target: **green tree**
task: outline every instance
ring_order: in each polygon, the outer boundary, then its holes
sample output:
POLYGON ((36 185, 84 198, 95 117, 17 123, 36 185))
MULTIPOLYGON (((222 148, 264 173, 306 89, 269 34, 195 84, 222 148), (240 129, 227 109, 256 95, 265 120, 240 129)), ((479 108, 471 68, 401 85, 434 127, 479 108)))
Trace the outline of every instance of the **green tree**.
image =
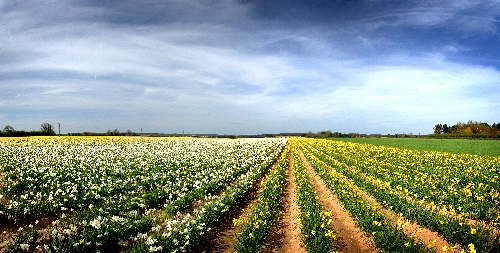
POLYGON ((436 124, 433 129, 434 129, 434 134, 441 134, 443 131, 443 125, 441 124, 436 124))
POLYGON ((444 124, 442 127, 442 131, 444 134, 448 134, 449 132, 449 128, 447 124, 444 124))

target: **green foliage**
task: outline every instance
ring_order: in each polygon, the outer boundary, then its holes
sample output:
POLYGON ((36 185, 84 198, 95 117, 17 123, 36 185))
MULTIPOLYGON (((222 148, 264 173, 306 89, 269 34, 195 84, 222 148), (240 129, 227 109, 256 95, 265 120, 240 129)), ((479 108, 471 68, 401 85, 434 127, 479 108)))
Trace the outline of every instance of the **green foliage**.
POLYGON ((273 225, 274 225, 281 210, 283 191, 286 176, 288 168, 288 160, 290 148, 289 143, 282 153, 276 166, 263 181, 262 185, 257 197, 257 203, 248 217, 242 217, 233 221, 234 224, 240 226, 240 231, 237 238, 238 242, 235 248, 238 252, 258 252, 265 242, 273 225), (241 222, 244 224, 237 224, 241 222))
POLYGON ((406 218, 439 233, 450 242, 464 246, 472 244, 482 252, 498 252, 500 245, 492 231, 491 226, 498 226, 499 213, 497 208, 499 201, 497 190, 499 186, 498 181, 498 171, 500 167, 496 159, 488 157, 449 154, 378 147, 373 145, 339 142, 318 141, 313 144, 305 146, 309 158, 315 162, 320 169, 330 168, 347 181, 353 182, 356 186, 372 195, 382 205, 406 218), (478 221, 475 225, 470 223, 467 219, 473 219, 478 221), (484 225, 484 221, 490 225, 484 225))
POLYGON ((363 230, 372 235, 377 246, 387 252, 427 252, 426 246, 419 242, 415 239, 407 236, 401 229, 394 226, 379 212, 377 208, 373 206, 364 199, 352 180, 345 176, 334 168, 327 165, 309 152, 304 152, 313 167, 331 190, 335 193, 346 209, 351 215, 357 219, 359 225, 363 230))
POLYGON ((148 251, 163 248, 168 252, 192 247, 203 234, 233 206, 237 204, 248 189, 269 167, 279 154, 286 141, 282 139, 251 141, 246 140, 216 141, 144 139, 106 138, 96 138, 60 139, 56 137, 53 142, 66 145, 55 145, 47 138, 6 141, 6 145, 0 145, 0 175, 5 182, 0 189, 0 223, 37 223, 36 218, 48 216, 59 218, 47 226, 43 236, 32 239, 35 235, 24 230, 12 235, 13 241, 6 246, 12 251, 22 250, 20 244, 32 251, 37 247, 55 252, 118 252, 134 244, 134 249, 148 251), (166 213, 175 213, 177 217, 170 217, 172 235, 184 238, 179 246, 170 238, 163 236, 168 234, 161 225, 167 216, 161 209, 166 208, 166 213), (197 208, 185 219, 179 218, 177 214, 190 208, 196 200, 205 205, 197 208), (151 243, 154 238, 159 244, 151 243), (194 221, 188 217, 196 217, 194 221))
POLYGON ((329 140, 333 140, 347 142, 362 143, 399 148, 403 148, 417 150, 435 151, 453 153, 462 153, 475 155, 492 156, 500 156, 500 141, 492 140, 477 140, 455 139, 437 139, 415 138, 349 138, 351 139, 343 138, 329 138, 329 140))
POLYGON ((301 232, 303 236, 302 239, 305 244, 307 252, 330 252, 337 248, 335 244, 335 235, 329 225, 330 213, 323 211, 323 206, 318 202, 319 197, 315 191, 314 187, 301 158, 299 157, 297 148, 295 148, 293 153, 294 159, 295 183, 296 183, 298 204, 300 209, 301 232))
POLYGON ((467 138, 500 138, 500 128, 494 123, 491 127, 488 123, 469 120, 467 123, 458 122, 458 123, 450 127, 446 124, 436 124, 434 128, 434 135, 444 135, 445 138, 449 137, 456 138, 460 136, 467 138))

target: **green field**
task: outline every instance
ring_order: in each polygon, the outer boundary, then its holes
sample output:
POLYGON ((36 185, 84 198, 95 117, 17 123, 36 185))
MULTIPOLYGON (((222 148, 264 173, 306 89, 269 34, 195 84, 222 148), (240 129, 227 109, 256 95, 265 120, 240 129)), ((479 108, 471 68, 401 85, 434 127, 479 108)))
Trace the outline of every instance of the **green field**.
POLYGON ((413 138, 327 138, 330 140, 335 140, 348 142, 363 143, 385 146, 420 150, 437 151, 453 153, 462 153, 492 156, 500 156, 500 141, 496 140, 480 140, 458 139, 435 139, 413 138))

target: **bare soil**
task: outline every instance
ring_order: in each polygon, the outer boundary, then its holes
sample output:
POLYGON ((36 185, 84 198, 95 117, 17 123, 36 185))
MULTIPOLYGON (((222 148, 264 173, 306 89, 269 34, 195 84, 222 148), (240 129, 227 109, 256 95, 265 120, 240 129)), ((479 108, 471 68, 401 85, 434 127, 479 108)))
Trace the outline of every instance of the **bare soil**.
POLYGON ((362 193, 363 198, 367 201, 373 206, 377 207, 387 219, 391 221, 393 225, 402 228, 405 233, 410 236, 414 236, 421 241, 426 244, 428 248, 434 248, 438 251, 440 251, 446 246, 449 252, 460 252, 461 248, 460 245, 456 245, 454 248, 447 240, 439 235, 439 234, 419 225, 416 223, 412 223, 406 220, 405 218, 398 215, 395 212, 388 209, 379 204, 375 198, 365 192, 362 193))
POLYGON ((256 197, 257 197, 261 179, 258 180, 249 191, 237 207, 229 211, 224 218, 217 222, 209 232, 202 237, 199 244, 193 248, 192 252, 212 252, 221 253, 236 252, 234 247, 237 242, 236 237, 238 230, 238 228, 233 225, 233 219, 241 216, 250 215, 257 201, 256 197))
MULTIPOLYGON (((433 248, 441 252, 446 245, 448 252, 460 252, 461 248, 459 245, 450 245, 445 238, 441 237, 438 233, 430 230, 415 223, 408 222, 406 219, 398 215, 393 211, 386 208, 379 204, 376 199, 372 196, 365 192, 362 192, 362 197, 372 205, 376 207, 387 219, 391 221, 393 225, 403 229, 403 230, 407 235, 416 237, 416 238, 424 243, 429 248, 433 248)), ((378 186, 383 187, 383 184, 378 186)))
MULTIPOLYGON (((234 226, 233 219, 240 217, 246 217, 250 215, 257 201, 258 192, 262 181, 266 176, 263 176, 253 184, 252 188, 246 193, 243 199, 236 208, 230 210, 226 216, 215 224, 209 232, 202 237, 200 243, 193 248, 191 252, 213 252, 220 253, 237 252, 234 248, 237 242, 237 237, 238 227, 234 226)), ((277 160, 271 165, 275 167, 277 160)))
MULTIPOLYGON (((307 169, 319 198, 320 203, 324 206, 325 211, 331 212, 332 224, 337 236, 341 252, 376 252, 380 251, 374 246, 372 238, 361 230, 356 221, 344 208, 339 200, 329 189, 321 178, 313 169, 299 148, 299 153, 307 169)), ((267 242, 261 252, 293 252, 306 253, 305 248, 301 239, 301 228, 298 219, 300 211, 297 203, 295 177, 293 166, 293 157, 290 149, 289 161, 281 214, 274 229, 272 230, 267 242)), ((260 186, 261 178, 253 186, 238 206, 230 211, 208 232, 201 238, 201 242, 194 248, 192 252, 235 252, 236 236, 238 228, 233 225, 233 219, 238 217, 247 216, 252 212, 260 186)), ((384 207, 372 196, 362 191, 363 198, 378 209, 382 214, 396 226, 402 228, 405 233, 420 240, 431 248, 441 251, 446 246, 449 252, 460 252, 461 248, 458 245, 454 248, 442 237, 436 233, 415 223, 408 222, 394 212, 384 207)), ((29 225, 28 223, 20 224, 8 223, 0 224, 0 252, 2 252, 20 227, 29 225)), ((57 217, 40 217, 38 224, 33 224, 35 228, 43 233, 57 217)), ((0 190, 2 187, 5 173, 0 172, 0 190)))
POLYGON ((52 216, 44 216, 38 217, 35 221, 27 222, 23 222, 19 224, 15 224, 12 222, 8 222, 0 225, 0 252, 4 251, 6 246, 13 242, 13 238, 17 233, 21 227, 25 228, 31 225, 39 232, 42 238, 48 234, 48 228, 52 223, 54 221, 58 219, 58 217, 52 216))
MULTIPOLYGON (((300 228, 300 224, 297 219, 300 211, 297 204, 295 188, 295 180, 293 170, 293 156, 289 156, 287 177, 284 191, 283 206, 281 210, 282 215, 278 218, 276 226, 270 233, 268 241, 259 252, 292 252, 305 253, 306 251, 300 237, 301 232, 300 228)), ((233 227, 232 220, 235 218, 250 215, 255 204, 258 190, 259 182, 254 188, 241 206, 233 211, 223 220, 219 223, 204 237, 199 245, 192 252, 235 252, 234 246, 236 242, 237 227, 233 227)))
POLYGON ((332 222, 335 231, 340 245, 340 252, 378 252, 371 238, 363 232, 354 219, 343 207, 338 199, 329 189, 322 179, 314 170, 299 148, 299 153, 307 169, 319 198, 320 203, 323 205, 327 212, 331 212, 332 222))
POLYGON ((279 220, 278 229, 274 232, 274 236, 279 235, 279 238, 271 241, 272 248, 266 245, 265 252, 292 252, 305 253, 306 251, 300 237, 301 231, 300 223, 298 219, 300 212, 297 201, 296 193, 295 176, 293 168, 293 159, 292 150, 290 150, 286 183, 286 187, 284 193, 284 206, 282 215, 279 220))
MULTIPOLYGON (((423 209, 430 211, 437 207, 429 207, 429 203, 425 200, 419 199, 414 198, 403 193, 403 191, 395 189, 390 189, 400 197, 404 198, 411 203, 415 205, 419 206, 423 209)), ((483 222, 468 218, 469 219, 464 219, 473 226, 476 226, 477 223, 481 223, 484 226, 492 231, 492 236, 496 236, 500 235, 500 231, 489 223, 483 222)), ((388 186, 376 180, 367 176, 361 176, 361 177, 382 189, 389 189, 388 186)), ((453 219, 456 217, 456 213, 441 209, 438 209, 439 213, 449 218, 449 219, 453 219)))

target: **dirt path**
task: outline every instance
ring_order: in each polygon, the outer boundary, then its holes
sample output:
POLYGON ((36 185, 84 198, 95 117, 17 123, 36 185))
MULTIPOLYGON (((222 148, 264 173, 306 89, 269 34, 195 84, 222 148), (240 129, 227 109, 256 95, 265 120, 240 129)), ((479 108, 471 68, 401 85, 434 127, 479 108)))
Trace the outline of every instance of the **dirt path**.
MULTIPOLYGON (((393 192, 393 194, 405 199, 409 202, 416 206, 419 206, 423 209, 429 211, 437 210, 440 214, 445 216, 449 219, 454 219, 457 217, 457 213, 448 211, 446 208, 442 208, 434 205, 431 206, 430 203, 423 199, 414 198, 408 194, 406 194, 401 190, 392 188, 388 185, 384 184, 381 180, 373 176, 370 176, 360 173, 357 169, 349 168, 361 178, 382 189, 389 190, 393 192)), ((486 222, 479 221, 474 219, 466 218, 466 222, 470 223, 473 227, 480 223, 487 228, 492 230, 493 235, 499 235, 500 231, 490 224, 486 222)), ((330 161, 338 162, 348 167, 350 166, 333 158, 327 157, 330 161)))
POLYGON ((301 233, 300 222, 297 220, 299 216, 300 212, 297 201, 296 193, 295 176, 293 166, 293 160, 292 149, 290 149, 289 159, 288 164, 288 170, 286 182, 286 187, 284 193, 284 211, 281 218, 279 226, 279 230, 278 234, 282 235, 281 245, 278 252, 293 252, 306 253, 303 243, 300 237, 301 233))
MULTIPOLYGON (((362 174, 358 174, 358 176, 380 188, 381 189, 391 190, 395 194, 402 198, 404 198, 409 202, 426 210, 430 211, 437 209, 441 215, 448 217, 448 219, 455 219, 457 215, 456 213, 447 211, 446 209, 435 207, 430 207, 429 202, 421 199, 417 199, 410 196, 404 193, 403 191, 392 188, 386 185, 376 178, 362 174)), ((413 233, 417 232, 422 234, 422 237, 431 238, 429 244, 435 244, 437 247, 442 246, 437 250, 441 250, 445 244, 439 242, 439 240, 436 240, 436 243, 433 242, 433 237, 438 235, 438 234, 427 229, 427 231, 423 229, 421 231, 420 227, 414 227, 415 224, 408 224, 405 230, 406 231, 413 233)), ((500 231, 490 223, 483 222, 468 218, 466 221, 474 227, 479 223, 486 228, 491 230, 491 234, 493 237, 497 237, 500 235, 500 231)), ((399 220, 404 221, 404 219, 398 217, 399 220)), ((338 161, 329 157, 327 159, 333 160, 338 161)), ((375 199, 370 197, 373 201, 377 202, 375 199)), ((364 196, 368 199, 368 194, 364 196)), ((458 245, 456 249, 459 249, 458 245)), ((343 164, 345 163, 339 162, 343 164)), ((444 238, 441 239, 445 240, 444 238)))
MULTIPOLYGON (((407 201, 416 206, 420 206, 423 209, 429 211, 438 210, 439 214, 446 216, 449 220, 454 219, 458 216, 455 212, 451 212, 446 209, 440 208, 436 206, 430 208, 430 204, 426 200, 414 198, 404 193, 403 191, 392 188, 384 184, 377 180, 373 177, 371 177, 364 175, 360 175, 363 179, 382 189, 390 190, 396 195, 407 200, 407 201)), ((500 231, 492 225, 488 223, 468 218, 464 220, 469 223, 474 227, 478 224, 478 223, 487 228, 490 229, 493 236, 497 236, 500 235, 500 231)))
POLYGON ((340 252, 378 252, 372 241, 359 227, 355 221, 345 209, 340 204, 340 202, 334 194, 333 195, 327 186, 317 173, 315 172, 310 164, 306 159, 300 148, 299 150, 299 154, 305 165, 310 176, 316 191, 319 197, 320 202, 328 212, 332 212, 332 223, 337 235, 341 247, 340 252))
POLYGON ((393 223, 393 225, 402 228, 405 233, 410 236, 414 236, 422 240, 422 242, 426 244, 428 248, 434 248, 438 251, 440 251, 444 248, 448 248, 448 252, 460 252, 461 248, 458 244, 453 248, 450 248, 454 246, 449 244, 445 238, 441 237, 439 234, 419 225, 416 223, 411 223, 404 218, 398 215, 394 212, 387 209, 378 203, 376 199, 370 195, 363 191, 362 197, 372 205, 382 212, 385 217, 393 223))
POLYGON ((237 242, 236 235, 238 231, 237 227, 233 225, 233 219, 242 216, 247 216, 251 214, 253 207, 256 203, 260 180, 259 180, 246 195, 240 204, 240 208, 235 208, 228 212, 223 219, 216 223, 212 229, 205 235, 201 237, 200 243, 193 248, 191 252, 210 252, 221 253, 236 252, 234 246, 237 242))
MULTIPOLYGON (((227 213, 224 218, 217 222, 207 234, 201 237, 201 241, 192 250, 192 252, 211 252, 220 253, 237 252, 234 248, 237 242, 238 227, 233 225, 233 219, 240 217, 248 217, 253 210, 253 208, 257 203, 257 198, 261 183, 265 176, 263 176, 255 182, 250 190, 245 195, 245 196, 238 206, 227 213)), ((275 238, 280 238, 275 232, 271 234, 271 239, 273 242, 269 244, 274 248, 275 245, 279 245, 275 238)), ((278 159, 271 166, 271 168, 277 165, 278 159)), ((271 172, 270 168, 267 173, 271 172)))
MULTIPOLYGON (((378 203, 374 197, 363 191, 362 192, 362 197, 372 205, 376 207, 393 225, 403 229, 403 230, 407 235, 416 237, 426 244, 428 248, 434 248, 438 251, 445 249, 449 252, 460 252, 461 248, 459 245, 454 247, 447 242, 445 238, 441 237, 438 233, 430 230, 415 223, 411 223, 404 218, 398 215, 393 211, 387 209, 378 203)), ((302 152, 300 152, 302 159, 306 159, 302 152)), ((307 165, 306 165, 309 169, 310 165, 306 160, 307 165)))

